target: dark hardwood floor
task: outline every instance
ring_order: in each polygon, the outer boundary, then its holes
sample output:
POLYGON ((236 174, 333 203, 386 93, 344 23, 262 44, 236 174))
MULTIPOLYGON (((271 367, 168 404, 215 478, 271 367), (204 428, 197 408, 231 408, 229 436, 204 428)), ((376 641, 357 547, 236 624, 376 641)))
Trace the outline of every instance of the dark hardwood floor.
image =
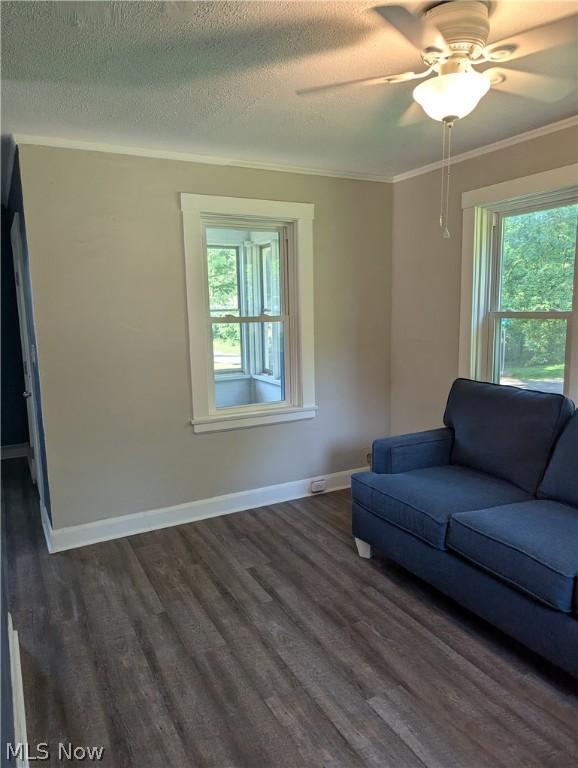
POLYGON ((105 746, 103 766, 119 768, 447 768, 575 768, 578 764, 578 688, 574 682, 393 565, 378 560, 364 561, 357 557, 350 531, 350 500, 346 491, 157 531, 54 555, 46 554, 35 494, 24 461, 12 460, 2 465, 9 568, 10 605, 20 636, 29 742, 51 742, 54 766, 57 742, 105 746))

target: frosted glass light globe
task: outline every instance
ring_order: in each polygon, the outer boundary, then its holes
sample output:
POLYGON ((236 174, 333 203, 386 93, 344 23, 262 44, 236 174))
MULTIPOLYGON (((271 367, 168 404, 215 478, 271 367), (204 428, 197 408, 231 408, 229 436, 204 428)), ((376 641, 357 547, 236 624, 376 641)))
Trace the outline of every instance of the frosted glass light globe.
POLYGON ((465 72, 458 72, 447 74, 442 74, 421 83, 413 90, 413 97, 422 107, 428 116, 435 120, 442 121, 452 118, 462 118, 472 112, 482 98, 488 91, 491 85, 489 79, 482 74, 472 70, 465 72))

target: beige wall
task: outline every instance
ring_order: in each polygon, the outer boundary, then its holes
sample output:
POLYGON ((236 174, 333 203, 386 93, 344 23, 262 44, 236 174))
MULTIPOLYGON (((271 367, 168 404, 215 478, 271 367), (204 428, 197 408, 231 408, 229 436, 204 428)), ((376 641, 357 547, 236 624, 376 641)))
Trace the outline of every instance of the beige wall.
POLYGON ((374 437, 439 426, 448 389, 458 370, 462 192, 576 162, 578 130, 571 128, 453 165, 449 241, 442 239, 438 228, 440 176, 438 170, 393 185, 71 150, 23 146, 20 151, 34 294, 53 519, 56 528, 361 466, 374 437), (315 331, 318 416, 314 420, 195 436, 188 421, 191 415, 182 233, 178 193, 191 192, 315 203, 315 331))
POLYGON ((440 426, 450 383, 458 374, 458 357, 462 228, 461 196, 462 192, 574 163, 578 158, 578 130, 569 128, 456 164, 451 171, 450 240, 442 239, 439 228, 440 172, 436 171, 394 184, 393 219, 390 420, 392 434, 440 426))
POLYGON ((377 183, 187 163, 73 150, 22 146, 21 158, 26 220, 34 295, 53 520, 56 528, 361 466, 373 438, 388 432, 389 322, 391 215, 391 186, 377 183), (189 423, 191 415, 182 234, 178 193, 191 192, 315 203, 315 333, 318 416, 314 420, 195 436, 189 423))

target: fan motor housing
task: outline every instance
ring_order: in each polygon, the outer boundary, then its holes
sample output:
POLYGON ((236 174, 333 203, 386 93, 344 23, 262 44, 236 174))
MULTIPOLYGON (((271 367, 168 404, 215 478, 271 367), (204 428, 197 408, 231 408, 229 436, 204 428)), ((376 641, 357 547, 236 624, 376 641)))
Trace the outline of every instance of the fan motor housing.
POLYGON ((482 0, 452 0, 435 6, 426 12, 425 16, 430 21, 440 30, 453 53, 465 55, 472 59, 479 58, 486 44, 490 29, 488 4, 482 0))

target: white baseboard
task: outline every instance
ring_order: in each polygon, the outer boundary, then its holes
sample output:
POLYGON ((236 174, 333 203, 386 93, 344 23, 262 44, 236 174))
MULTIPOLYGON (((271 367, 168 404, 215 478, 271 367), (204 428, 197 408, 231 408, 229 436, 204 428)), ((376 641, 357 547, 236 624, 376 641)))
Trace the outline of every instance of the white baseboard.
POLYGON ((351 483, 351 474, 355 472, 366 471, 367 467, 330 474, 194 501, 183 504, 105 519, 85 524, 60 528, 52 528, 45 509, 42 510, 42 522, 47 545, 50 552, 56 552, 163 528, 305 497, 311 495, 310 487, 312 480, 325 479, 327 483, 327 492, 349 488, 351 483))
MULTIPOLYGON (((28 745, 27 731, 23 685, 20 655, 18 632, 14 628, 11 614, 8 612, 8 638, 12 694, 13 716, 14 746, 21 744, 28 745)), ((16 764, 17 768, 29 768, 28 756, 24 755, 16 758, 16 764)))
POLYGON ((26 457, 30 457, 30 447, 28 443, 24 443, 20 444, 16 444, 12 445, 1 446, 1 458, 2 460, 26 457))

